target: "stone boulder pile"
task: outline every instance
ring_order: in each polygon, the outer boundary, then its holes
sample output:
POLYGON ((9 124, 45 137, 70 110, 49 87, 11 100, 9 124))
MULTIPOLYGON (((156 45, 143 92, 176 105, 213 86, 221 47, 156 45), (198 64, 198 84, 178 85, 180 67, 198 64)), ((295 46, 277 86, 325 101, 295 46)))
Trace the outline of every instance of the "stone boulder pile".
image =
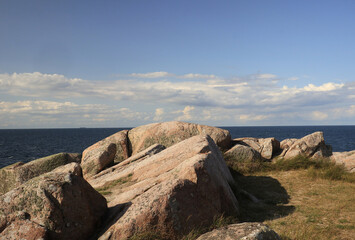
MULTIPOLYGON (((237 219, 241 211, 238 197, 239 192, 258 200, 240 187, 229 171, 224 158, 229 161, 272 161, 277 158, 290 159, 299 156, 314 158, 327 157, 332 155, 331 147, 325 144, 323 133, 316 132, 299 139, 287 139, 280 142, 274 138, 254 138, 248 137, 233 139, 227 130, 203 125, 175 121, 171 122, 156 123, 118 132, 98 142, 84 150, 82 154, 70 154, 64 153, 33 161, 25 164, 19 163, 0 169, 0 239, 98 239, 102 240, 127 239, 140 232, 156 232, 174 240, 194 229, 210 226, 216 216, 226 216, 231 215, 237 219)), ((204 234, 198 239, 266 239, 279 239, 276 233, 261 223, 238 223, 204 234)), ((349 167, 350 171, 354 170, 353 159, 354 153, 350 152, 343 155, 337 153, 332 156, 333 160, 349 167)))
POLYGON ((221 149, 229 149, 231 142, 231 137, 229 131, 214 127, 184 122, 174 121, 170 122, 154 123, 134 128, 128 131, 126 130, 121 131, 95 144, 84 150, 83 155, 82 162, 83 176, 87 179, 98 173, 105 168, 125 159, 155 144, 160 144, 165 147, 169 147, 177 143, 196 135, 205 134, 210 136, 221 149))
POLYGON ((99 235, 99 239, 125 239, 133 236, 136 232, 143 231, 151 232, 159 229, 159 233, 172 239, 177 239, 177 237, 188 233, 197 226, 209 226, 213 221, 215 216, 224 214, 237 215, 239 211, 239 204, 231 188, 235 183, 216 144, 208 135, 198 135, 185 140, 166 149, 148 158, 139 158, 134 161, 130 160, 128 165, 124 162, 106 170, 105 174, 101 174, 97 177, 88 180, 93 187, 104 192, 110 208, 109 213, 110 218, 109 227, 99 235))
POLYGON ((332 154, 332 149, 330 145, 326 145, 324 139, 323 132, 315 132, 304 137, 300 139, 286 139, 281 142, 280 145, 283 151, 280 156, 286 159, 290 159, 300 155, 306 157, 315 158, 330 157, 332 154))

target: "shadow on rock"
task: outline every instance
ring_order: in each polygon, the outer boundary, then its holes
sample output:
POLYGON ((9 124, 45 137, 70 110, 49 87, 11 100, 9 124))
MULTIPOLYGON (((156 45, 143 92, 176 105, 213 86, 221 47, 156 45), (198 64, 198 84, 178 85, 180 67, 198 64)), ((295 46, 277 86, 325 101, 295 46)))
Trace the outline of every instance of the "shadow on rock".
POLYGON ((288 205, 290 197, 284 187, 282 187, 279 181, 273 178, 265 176, 245 176, 233 174, 238 183, 239 188, 240 190, 236 193, 240 204, 241 213, 240 220, 248 222, 259 222, 284 217, 294 212, 295 208, 294 206, 288 205))
POLYGON ((105 235, 104 233, 114 224, 122 217, 132 204, 131 202, 126 202, 128 203, 118 204, 109 208, 108 209, 105 214, 102 218, 102 222, 101 226, 96 233, 90 239, 90 240, 103 239, 109 239, 111 236, 111 232, 107 232, 105 235))

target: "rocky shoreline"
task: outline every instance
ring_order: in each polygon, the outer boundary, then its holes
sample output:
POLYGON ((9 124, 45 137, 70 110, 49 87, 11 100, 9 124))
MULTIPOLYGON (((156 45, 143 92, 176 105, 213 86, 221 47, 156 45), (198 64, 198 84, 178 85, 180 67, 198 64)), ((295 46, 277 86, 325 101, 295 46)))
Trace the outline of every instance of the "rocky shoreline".
MULTIPOLYGON (((238 220, 240 210, 239 193, 248 194, 246 189, 241 189, 229 171, 226 161, 273 161, 277 159, 291 159, 298 156, 316 159, 325 158, 343 165, 349 172, 355 172, 355 151, 340 153, 332 153, 331 146, 326 144, 322 132, 316 132, 299 139, 286 139, 280 142, 274 138, 243 138, 233 139, 227 130, 203 125, 181 122, 162 122, 143 126, 118 132, 90 146, 81 153, 62 153, 35 160, 26 164, 18 163, 0 169, 0 239, 128 239, 138 233, 147 232, 155 232, 168 239, 178 239, 195 229, 210 226, 217 216, 232 216, 238 220)), ((260 223, 237 223, 202 235, 197 239, 280 239, 274 231, 260 223)))

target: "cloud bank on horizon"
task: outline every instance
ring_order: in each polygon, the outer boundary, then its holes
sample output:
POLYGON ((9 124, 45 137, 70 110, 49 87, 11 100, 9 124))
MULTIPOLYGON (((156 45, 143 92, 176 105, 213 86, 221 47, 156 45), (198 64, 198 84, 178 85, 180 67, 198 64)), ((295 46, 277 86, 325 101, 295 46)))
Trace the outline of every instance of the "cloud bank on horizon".
POLYGON ((3 99, 0 103, 0 128, 65 127, 132 127, 153 122, 174 120, 194 122, 220 126, 273 125, 327 124, 351 124, 355 116, 355 82, 334 83, 330 82, 319 85, 309 84, 299 87, 293 86, 294 76, 287 79, 282 79, 274 74, 266 73, 253 74, 242 77, 224 78, 209 74, 190 73, 182 75, 160 71, 162 72, 134 73, 119 77, 115 80, 95 81, 76 78, 69 78, 61 74, 27 73, 0 74, 0 93, 3 99))

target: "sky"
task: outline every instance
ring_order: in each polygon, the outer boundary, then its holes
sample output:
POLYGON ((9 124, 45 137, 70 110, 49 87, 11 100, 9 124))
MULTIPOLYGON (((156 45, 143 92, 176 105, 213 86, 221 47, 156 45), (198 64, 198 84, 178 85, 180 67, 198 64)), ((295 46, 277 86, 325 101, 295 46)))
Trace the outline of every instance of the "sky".
POLYGON ((218 126, 355 125, 355 1, 351 0, 236 0, 232 1, 188 0, 175 1, 165 0, 152 0, 78 1, 0 0, 0 128, 133 127, 149 123, 176 120, 218 126))

